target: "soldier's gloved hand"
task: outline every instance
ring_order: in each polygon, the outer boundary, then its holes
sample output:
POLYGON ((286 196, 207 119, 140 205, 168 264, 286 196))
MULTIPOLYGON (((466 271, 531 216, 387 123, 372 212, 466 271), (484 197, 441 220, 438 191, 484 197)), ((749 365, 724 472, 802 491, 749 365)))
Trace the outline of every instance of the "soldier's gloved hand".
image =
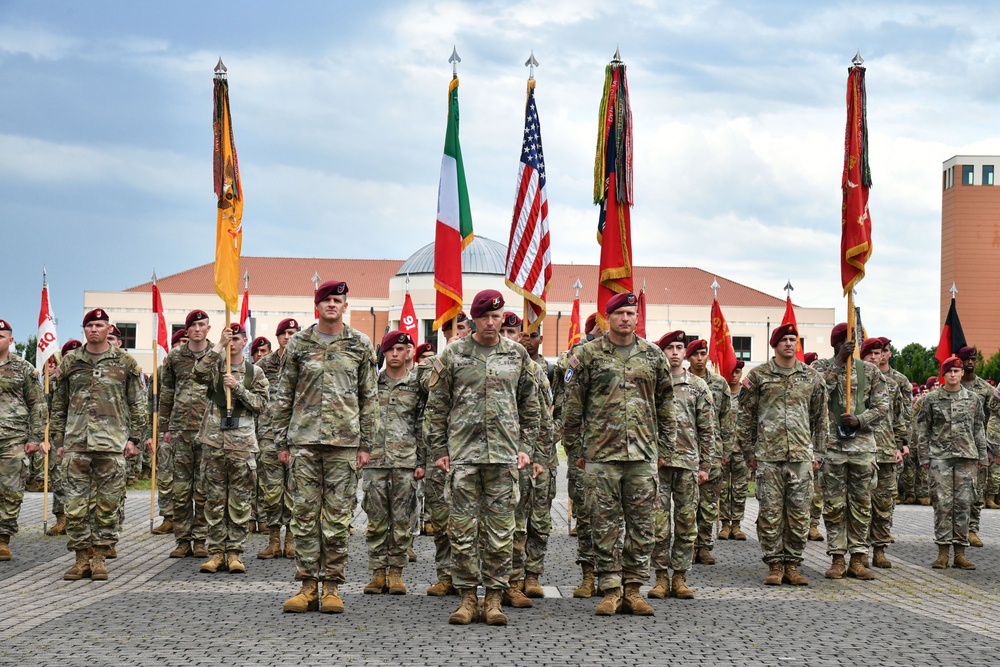
POLYGON ((586 464, 585 461, 584 457, 581 457, 575 460, 575 466, 582 470, 585 469, 586 464))
POLYGON ((708 481, 709 477, 709 471, 699 470, 697 474, 697 483, 699 486, 703 484, 708 481))
POLYGON ((450 456, 444 456, 435 461, 435 465, 441 470, 446 473, 450 472, 450 456))
POLYGON ((134 444, 132 440, 128 440, 126 444, 124 452, 125 458, 129 459, 133 458, 139 454, 138 447, 134 444))
POLYGON ((544 468, 541 464, 537 463, 532 463, 532 472, 531 476, 533 480, 544 472, 544 468))
POLYGON ((524 452, 518 452, 517 457, 517 469, 522 470, 532 463, 529 455, 524 452))
POLYGON ((414 470, 413 476, 415 480, 419 481, 425 477, 425 468, 419 467, 414 470))
POLYGON ((278 456, 278 461, 285 465, 288 465, 290 461, 290 451, 286 449, 279 451, 278 456))

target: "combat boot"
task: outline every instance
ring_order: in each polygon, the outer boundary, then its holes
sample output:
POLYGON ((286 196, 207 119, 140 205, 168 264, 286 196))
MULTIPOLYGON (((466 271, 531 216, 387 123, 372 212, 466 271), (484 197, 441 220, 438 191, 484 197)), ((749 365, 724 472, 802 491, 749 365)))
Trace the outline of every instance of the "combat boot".
POLYGON ((508 589, 502 592, 502 604, 515 608, 532 608, 533 604, 531 600, 525 596, 522 590, 523 584, 523 579, 516 581, 511 581, 508 589))
POLYGON ((808 579, 798 571, 797 563, 784 563, 784 574, 781 582, 797 586, 805 586, 809 585, 808 579))
POLYGON ((694 562, 706 565, 713 565, 716 563, 716 559, 712 555, 710 550, 706 547, 698 547, 695 553, 694 562))
POLYGON ((250 520, 247 527, 248 533, 253 533, 258 532, 258 523, 254 520, 250 520))
POLYGON ((56 516, 57 522, 46 531, 46 536, 58 536, 66 534, 66 514, 57 514, 56 516))
POLYGON ((524 581, 524 593, 529 598, 544 598, 544 591, 540 585, 538 576, 537 574, 528 572, 524 581))
POLYGON ((861 580, 875 580, 875 574, 865 565, 866 554, 858 553, 852 553, 850 562, 846 572, 847 576, 861 580))
POLYGON ((344 613, 344 604, 342 598, 339 596, 338 585, 328 582, 324 582, 323 587, 323 594, 320 603, 320 613, 344 613))
POLYGON ((824 574, 825 578, 832 579, 840 579, 844 578, 846 571, 845 559, 843 554, 834 554, 832 557, 832 563, 830 568, 824 574))
POLYGON ((436 584, 428 588, 426 592, 427 596, 433 596, 438 597, 458 594, 450 578, 441 578, 436 584))
POLYGON ((991 494, 986 497, 985 504, 986 509, 1000 509, 1000 504, 997 503, 997 497, 995 494, 991 494))
POLYGON ((746 541, 748 536, 743 532, 739 523, 733 523, 730 535, 730 539, 740 541, 746 541))
POLYGON ((291 532, 289 526, 285 531, 284 554, 285 559, 295 559, 295 541, 294 536, 291 532))
POLYGON ((461 597, 461 602, 459 607, 455 612, 450 615, 448 620, 449 624, 468 625, 478 620, 479 614, 479 606, 475 588, 468 588, 459 590, 461 597))
POLYGON ((429 522, 425 522, 423 530, 423 534, 429 536, 433 536, 435 533, 435 529, 433 525, 429 522))
POLYGON ((984 545, 983 541, 979 538, 976 532, 970 531, 968 535, 969 546, 973 547, 982 548, 984 545))
POLYGON ((10 561, 12 558, 12 554, 9 548, 10 535, 0 535, 0 561, 10 561))
POLYGON ((196 558, 206 558, 208 554, 207 548, 205 540, 195 540, 193 544, 193 550, 191 555, 196 558))
POLYGON ((508 616, 502 612, 502 600, 504 596, 500 589, 490 589, 486 591, 483 607, 486 624, 493 626, 506 626, 508 623, 508 616))
POLYGON ((363 594, 382 594, 388 591, 385 569, 381 568, 373 571, 371 581, 364 587, 363 594))
POLYGON ((308 611, 314 611, 319 608, 318 587, 318 582, 314 579, 305 579, 302 583, 300 590, 297 594, 287 600, 283 604, 283 612, 298 613, 304 613, 308 611))
POLYGON ((390 566, 388 574, 388 588, 389 594, 396 595, 402 595, 406 594, 406 587, 402 579, 402 568, 390 566))
POLYGON ((872 562, 875 567, 886 569, 892 569, 892 564, 885 554, 885 546, 875 546, 873 553, 872 562))
POLYGON ((954 545, 954 550, 953 567, 964 570, 976 570, 976 565, 966 558, 965 551, 966 547, 959 545, 954 545))
POLYGON ((91 579, 97 581, 104 581, 108 579, 108 574, 105 560, 107 551, 107 547, 99 546, 93 548, 91 564, 91 579))
POLYGON ((583 563, 581 567, 582 569, 582 580, 579 586, 573 591, 573 598, 590 598, 596 593, 595 580, 595 570, 594 565, 587 563, 583 563))
POLYGON ((623 594, 621 588, 615 588, 602 591, 604 596, 601 602, 595 608, 595 614, 602 616, 612 616, 618 613, 622 609, 623 599, 623 594))
POLYGON ((417 555, 414 549, 411 546, 407 551, 407 556, 408 562, 417 562, 417 555))
POLYGON ((208 560, 199 567, 199 572, 213 574, 224 568, 226 563, 224 554, 221 551, 216 553, 212 554, 208 560))
POLYGON ((91 577, 90 549, 78 549, 76 552, 76 559, 75 564, 64 573, 63 579, 72 581, 91 577))
POLYGON ((822 541, 825 539, 821 532, 814 526, 810 526, 808 536, 808 541, 822 541))
POLYGON ((657 569, 655 584, 647 593, 647 597, 651 599, 663 599, 669 596, 670 592, 670 582, 669 571, 665 569, 657 569))
POLYGON ((118 557, 116 545, 112 545, 108 547, 105 555, 107 559, 115 559, 118 557))
POLYGON ((920 496, 917 501, 919 505, 923 506, 927 506, 931 505, 931 501, 930 497, 926 496, 920 496))
POLYGON ((723 522, 718 533, 717 539, 722 540, 730 540, 731 524, 728 522, 723 522))
POLYGON ((775 561, 768 564, 769 568, 768 574, 765 576, 764 581, 765 585, 773 586, 777 586, 781 585, 783 577, 783 571, 782 562, 775 561))
POLYGON ((568 533, 568 535, 572 537, 576 537, 578 534, 577 526, 578 525, 574 524, 569 528, 568 533))
POLYGON ((934 569, 946 569, 949 565, 949 549, 950 545, 944 544, 945 545, 938 544, 938 556, 930 566, 934 569))
POLYGON ((173 534, 174 529, 173 526, 172 517, 163 517, 160 525, 151 530, 151 534, 158 535, 173 534))
POLYGON ((655 611, 653 607, 643 599, 640 593, 640 583, 626 583, 622 608, 623 613, 629 613, 633 615, 646 616, 651 616, 655 615, 655 611))
POLYGON ((280 526, 274 527, 269 527, 269 536, 267 546, 257 554, 257 558, 266 560, 281 556, 282 552, 281 549, 280 530, 280 526))
POLYGON ((240 553, 234 550, 227 551, 227 567, 230 574, 242 574, 246 572, 246 568, 240 557, 240 553))
POLYGON ((169 554, 169 558, 185 558, 191 554, 191 549, 190 542, 183 540, 177 542, 177 546, 169 554))
POLYGON ((679 571, 675 571, 671 580, 670 596, 679 599, 694 599, 695 595, 695 591, 686 585, 686 572, 679 571))

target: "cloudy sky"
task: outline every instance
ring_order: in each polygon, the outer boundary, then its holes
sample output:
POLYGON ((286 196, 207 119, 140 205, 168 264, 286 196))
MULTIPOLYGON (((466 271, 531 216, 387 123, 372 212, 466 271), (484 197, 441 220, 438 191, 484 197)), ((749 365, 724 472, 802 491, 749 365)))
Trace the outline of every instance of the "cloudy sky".
POLYGON ((229 68, 234 129, 246 195, 244 255, 404 258, 433 238, 452 44, 460 52, 462 139, 476 233, 504 242, 509 229, 523 120, 526 57, 532 49, 539 62, 537 97, 548 169, 553 255, 556 262, 597 263, 592 176, 598 107, 605 66, 618 45, 627 64, 635 128, 634 260, 636 264, 697 266, 778 296, 789 278, 798 304, 844 310, 838 266, 847 66, 858 48, 867 62, 875 252, 858 293, 868 328, 899 343, 937 341, 940 250, 941 162, 957 154, 1000 154, 1000 5, 912 1, 850 3, 601 1, 577 0, 470 2, 240 2, 212 15, 206 2, 37 2, 0 0, 0 261, 0 316, 12 320, 21 340, 35 327, 42 265, 47 265, 56 313, 75 336, 84 290, 118 290, 145 281, 213 260, 215 204, 211 181, 212 70, 220 54, 229 68))

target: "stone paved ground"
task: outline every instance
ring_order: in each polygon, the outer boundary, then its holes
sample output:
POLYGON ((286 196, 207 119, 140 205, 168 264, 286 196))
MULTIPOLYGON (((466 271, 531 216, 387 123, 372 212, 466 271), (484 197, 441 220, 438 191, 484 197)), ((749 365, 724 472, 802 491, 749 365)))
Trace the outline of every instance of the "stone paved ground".
MULTIPOLYGON (((595 600, 572 600, 571 593, 578 580, 573 539, 567 535, 564 483, 554 510, 556 525, 543 582, 553 597, 536 602, 535 609, 510 611, 511 623, 505 628, 448 626, 446 620, 458 598, 428 598, 422 592, 433 580, 433 545, 430 537, 417 538, 418 561, 404 571, 411 596, 367 596, 360 594, 367 577, 362 529, 352 539, 344 615, 282 614, 281 602, 296 591, 291 561, 259 561, 252 557, 265 543, 264 535, 251 536, 247 575, 199 575, 197 559, 169 560, 172 539, 148 534, 149 492, 129 492, 127 526, 107 582, 63 582, 60 575, 73 561, 63 538, 46 538, 41 531, 41 494, 27 494, 13 561, 0 564, 0 665, 217 665, 221 664, 362 665, 503 665, 528 660, 534 665, 630 664, 833 665, 928 665, 989 664, 1000 657, 1000 511, 985 511, 982 535, 988 546, 969 551, 980 568, 974 572, 934 571, 927 566, 937 553, 931 539, 932 517, 930 507, 898 506, 892 571, 879 571, 877 582, 827 581, 821 577, 828 563, 823 543, 809 543, 803 570, 813 583, 807 588, 763 587, 764 568, 750 527, 757 507, 751 498, 744 527, 751 539, 746 542, 721 542, 716 545, 717 566, 694 566, 688 580, 697 590, 697 599, 657 601, 655 618, 594 617, 595 600)), ((364 526, 363 513, 354 524, 364 526)))

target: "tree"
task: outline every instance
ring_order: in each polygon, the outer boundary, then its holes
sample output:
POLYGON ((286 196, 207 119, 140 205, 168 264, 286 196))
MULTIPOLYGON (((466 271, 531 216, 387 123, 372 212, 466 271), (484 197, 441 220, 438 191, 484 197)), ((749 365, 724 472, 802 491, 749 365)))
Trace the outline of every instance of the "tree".
POLYGON ((1000 383, 1000 349, 986 361, 981 354, 976 367, 976 374, 985 379, 1000 383))
POLYGON ((892 347, 893 355, 890 360, 892 366, 905 375, 912 382, 923 384, 929 377, 938 375, 938 363, 934 355, 936 348, 922 346, 918 343, 910 343, 898 352, 892 347))
POLYGON ((37 340, 37 336, 33 335, 28 338, 26 342, 15 342, 15 353, 23 358, 31 364, 35 365, 36 360, 37 340))

